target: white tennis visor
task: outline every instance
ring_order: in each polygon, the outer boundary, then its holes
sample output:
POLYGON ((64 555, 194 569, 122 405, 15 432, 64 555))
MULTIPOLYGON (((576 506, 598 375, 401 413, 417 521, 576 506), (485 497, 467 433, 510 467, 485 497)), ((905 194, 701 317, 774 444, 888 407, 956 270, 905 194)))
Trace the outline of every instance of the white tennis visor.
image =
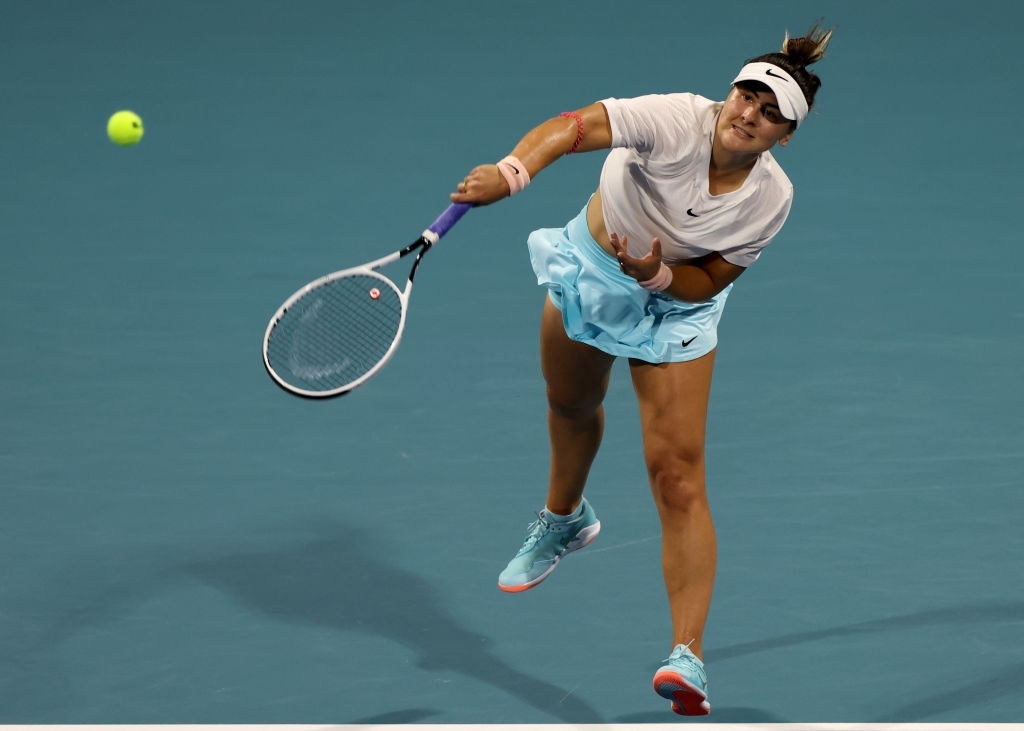
POLYGON ((796 121, 798 126, 802 123, 807 116, 809 109, 807 102, 800 87, 792 76, 780 67, 766 62, 751 62, 742 67, 733 84, 743 81, 758 81, 768 86, 777 97, 779 109, 783 116, 787 119, 796 121))

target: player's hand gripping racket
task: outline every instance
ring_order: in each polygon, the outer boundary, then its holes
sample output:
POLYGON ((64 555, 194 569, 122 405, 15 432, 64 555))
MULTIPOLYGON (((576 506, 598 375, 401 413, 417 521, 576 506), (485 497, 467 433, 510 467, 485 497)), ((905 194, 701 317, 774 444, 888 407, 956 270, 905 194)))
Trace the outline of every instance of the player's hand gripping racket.
POLYGON ((264 364, 271 378, 288 392, 308 398, 328 398, 348 393, 375 375, 391 358, 399 345, 406 321, 409 301, 415 275, 425 253, 446 234, 472 205, 453 203, 411 244, 380 259, 324 276, 305 285, 286 300, 270 320, 263 342, 264 364), (416 256, 403 290, 378 270, 414 252, 416 256))

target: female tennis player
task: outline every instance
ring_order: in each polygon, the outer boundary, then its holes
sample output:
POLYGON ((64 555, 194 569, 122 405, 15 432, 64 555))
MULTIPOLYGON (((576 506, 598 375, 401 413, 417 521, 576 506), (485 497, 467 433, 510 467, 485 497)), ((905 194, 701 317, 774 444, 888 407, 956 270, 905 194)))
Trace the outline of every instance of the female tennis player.
POLYGON ((566 154, 609 149, 597 188, 579 214, 562 228, 536 230, 527 239, 532 265, 547 294, 541 320, 541 367, 547 386, 551 463, 546 503, 517 554, 499 576, 499 588, 509 592, 525 591, 544 580, 564 556, 592 542, 601 525, 582 492, 603 436, 603 402, 615 358, 627 358, 639 409, 647 471, 662 530, 662 566, 671 614, 673 650, 654 676, 654 688, 682 716, 710 713, 701 643, 711 600, 716 566, 716 538, 704 483, 706 418, 717 342, 717 326, 732 286, 780 231, 792 206, 793 186, 769 150, 786 145, 807 117, 822 82, 808 67, 823 57, 833 32, 815 24, 802 38, 785 37, 781 52, 754 57, 741 67, 724 102, 686 93, 673 93, 624 99, 610 98, 547 120, 527 133, 499 163, 476 166, 457 186, 452 202, 486 205, 522 191, 539 172, 566 154))

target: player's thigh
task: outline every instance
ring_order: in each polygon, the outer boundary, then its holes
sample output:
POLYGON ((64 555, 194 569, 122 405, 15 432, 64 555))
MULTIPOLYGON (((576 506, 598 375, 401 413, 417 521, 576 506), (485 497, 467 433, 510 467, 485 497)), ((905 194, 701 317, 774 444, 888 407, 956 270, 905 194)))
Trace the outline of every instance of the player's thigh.
POLYGON ((630 360, 630 372, 638 402, 645 451, 649 464, 653 461, 665 461, 702 462, 704 451, 708 405, 715 358, 715 350, 708 354, 691 361, 656 364, 630 360))
POLYGON ((549 299, 545 298, 541 324, 541 362, 542 372, 547 385, 548 399, 550 403, 567 407, 592 407, 601 403, 608 388, 614 357, 597 349, 570 339, 564 329, 561 313, 549 299))

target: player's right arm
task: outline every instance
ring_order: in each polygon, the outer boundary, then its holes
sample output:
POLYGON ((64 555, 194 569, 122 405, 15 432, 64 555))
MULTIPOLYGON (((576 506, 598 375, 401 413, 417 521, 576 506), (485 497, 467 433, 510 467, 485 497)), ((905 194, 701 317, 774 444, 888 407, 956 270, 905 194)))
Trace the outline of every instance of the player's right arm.
MULTIPOLYGON (((574 111, 579 116, 583 134, 580 138, 580 125, 573 116, 559 116, 549 119, 530 130, 509 154, 523 163, 531 179, 541 171, 575 147, 576 153, 610 148, 612 140, 611 126, 604 105, 598 102, 574 111)), ((458 186, 457 191, 450 195, 451 202, 484 205, 495 202, 510 195, 510 186, 494 163, 476 166, 458 186)))

